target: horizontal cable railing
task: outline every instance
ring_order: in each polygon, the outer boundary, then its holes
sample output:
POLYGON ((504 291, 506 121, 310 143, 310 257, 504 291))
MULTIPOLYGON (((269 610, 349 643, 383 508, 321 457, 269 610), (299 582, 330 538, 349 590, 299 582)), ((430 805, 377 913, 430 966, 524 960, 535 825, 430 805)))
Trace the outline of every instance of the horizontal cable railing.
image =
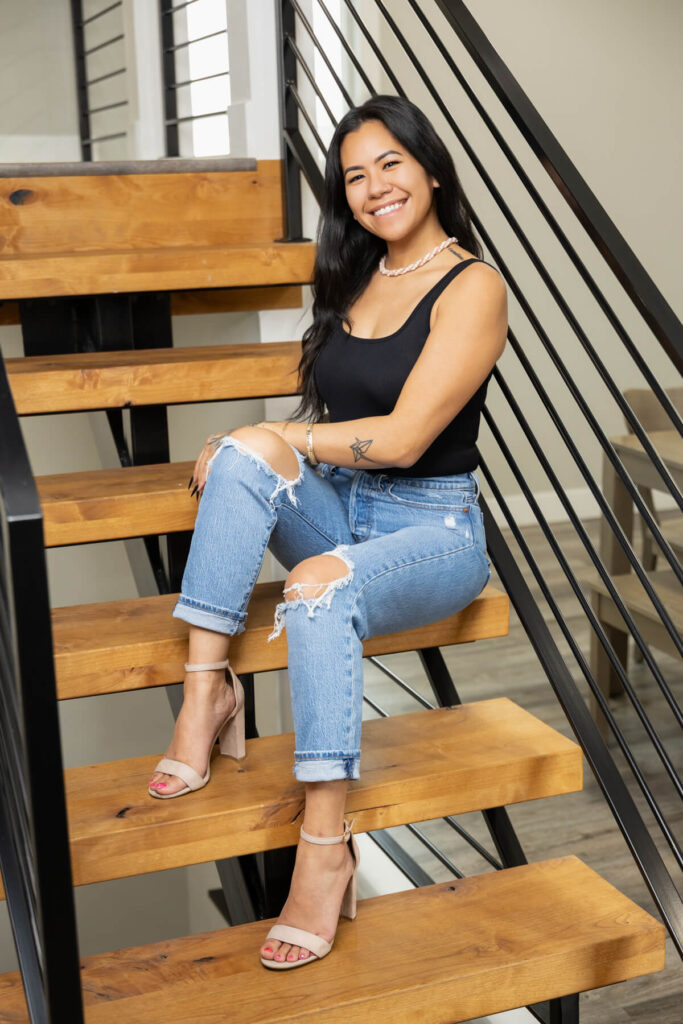
POLYGON ((41 508, 10 391, 4 362, 0 357, 0 864, 30 1019, 50 1024, 83 1022, 75 915, 73 898, 58 716, 41 508))
POLYGON ((123 1, 108 4, 103 0, 101 7, 85 17, 83 9, 83 0, 71 0, 71 5, 81 152, 83 161, 114 158, 128 155, 125 141, 118 147, 107 146, 102 149, 102 144, 129 138, 126 109, 129 105, 125 64, 121 66, 125 41, 123 1), (111 112, 117 110, 121 114, 113 116, 111 112))
POLYGON ((195 9, 195 0, 173 4, 172 0, 159 0, 166 143, 166 156, 186 156, 205 153, 229 153, 228 110, 230 95, 230 74, 228 64, 227 13, 224 5, 202 6, 195 9), (198 140, 199 127, 196 122, 207 122, 212 141, 207 150, 205 138, 198 140), (212 40, 221 42, 214 53, 202 52, 202 44, 212 40))
POLYGON ((683 366, 683 331, 675 315, 461 0, 342 2, 336 5, 313 0, 304 11, 298 0, 283 0, 281 72, 284 158, 294 237, 301 235, 300 170, 318 203, 322 200, 325 151, 337 122, 347 108, 383 91, 409 96, 437 123, 459 164, 466 162, 487 200, 476 203, 470 216, 489 259, 500 271, 515 302, 507 349, 493 376, 481 438, 482 468, 497 507, 486 515, 490 555, 680 952, 683 948, 683 916, 679 897, 660 853, 633 799, 636 793, 673 862, 683 866, 683 855, 664 805, 683 795, 673 751, 683 719, 672 682, 683 647, 678 616, 667 589, 681 584, 680 545, 645 488, 657 487, 677 517, 683 507, 681 484, 683 401, 670 387, 683 366), (478 70, 529 147, 527 166, 515 153, 473 86, 478 70), (572 600, 571 615, 557 598, 526 538, 530 524, 538 528, 572 600), (614 278, 622 288, 611 300, 561 221, 577 218, 604 263, 600 276, 614 278), (564 286, 561 291, 551 268, 565 259, 577 274, 572 288, 585 288, 601 330, 584 326, 564 286), (525 225, 538 221, 504 196, 502 169, 511 170, 548 234, 539 246, 525 225), (636 508, 641 532, 649 537, 666 569, 653 573, 635 551, 629 508, 636 508), (621 382, 644 387, 661 420, 654 431, 621 382), (530 171, 538 159, 559 190, 544 198, 530 171), (480 124, 476 151, 461 112, 466 102, 480 124), (497 148, 500 167, 478 154, 484 131, 497 148), (626 637, 631 638, 641 661, 632 673, 626 665, 626 637), (561 543, 551 524, 553 507, 567 523, 561 543), (558 328, 547 328, 538 310, 550 307, 558 328), (590 517, 602 524, 599 541, 585 525, 590 517), (604 674, 623 695, 614 707, 604 674), (519 489, 515 501, 506 500, 504 479, 519 489), (613 737, 619 768, 600 734, 613 737), (515 264, 502 242, 514 237, 515 264), (649 680, 655 689, 646 702, 640 691, 649 680), (507 525, 514 556, 497 522, 507 525), (569 646, 567 659, 559 655, 559 642, 569 646))

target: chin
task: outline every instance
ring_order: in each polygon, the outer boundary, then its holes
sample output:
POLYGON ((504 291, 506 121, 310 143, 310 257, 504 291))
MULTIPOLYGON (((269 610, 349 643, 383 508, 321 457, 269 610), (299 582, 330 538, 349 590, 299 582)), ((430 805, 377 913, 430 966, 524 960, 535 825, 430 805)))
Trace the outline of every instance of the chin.
POLYGON ((400 241, 409 235, 414 230, 415 224, 402 222, 394 224, 377 224, 373 223, 371 229, 373 234, 388 242, 400 241))

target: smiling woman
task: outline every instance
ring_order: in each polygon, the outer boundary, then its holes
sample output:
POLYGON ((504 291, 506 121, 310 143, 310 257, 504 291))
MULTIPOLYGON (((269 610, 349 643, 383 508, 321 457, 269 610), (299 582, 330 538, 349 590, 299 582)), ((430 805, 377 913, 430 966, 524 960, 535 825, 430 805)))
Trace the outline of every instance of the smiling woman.
POLYGON ((376 97, 343 117, 330 146, 315 275, 314 319, 303 339, 300 378, 302 399, 294 419, 285 423, 265 423, 210 437, 196 462, 192 483, 202 498, 175 616, 191 623, 185 699, 170 749, 149 783, 152 797, 176 797, 207 784, 210 750, 218 735, 223 753, 244 754, 242 695, 232 675, 225 682, 229 637, 242 631, 251 592, 267 546, 289 572, 271 636, 286 628, 295 735, 294 774, 306 787, 305 813, 289 899, 260 952, 263 965, 274 970, 302 966, 330 953, 339 915, 354 917, 358 851, 344 814, 348 780, 360 777, 364 639, 427 624, 457 612, 477 597, 490 576, 479 496, 476 440, 489 377, 507 336, 506 291, 499 273, 482 261, 452 159, 424 115, 404 98, 376 97))

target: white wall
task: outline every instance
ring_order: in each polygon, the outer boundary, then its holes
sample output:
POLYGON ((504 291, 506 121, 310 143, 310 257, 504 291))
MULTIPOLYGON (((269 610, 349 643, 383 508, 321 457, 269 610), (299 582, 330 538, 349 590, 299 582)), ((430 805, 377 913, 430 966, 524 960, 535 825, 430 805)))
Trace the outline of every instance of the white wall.
POLYGON ((4 0, 1 11, 2 27, 0 34, 0 92, 3 98, 0 108, 0 162, 14 162, 44 160, 75 160, 80 158, 72 48, 70 8, 68 0, 55 0, 48 5, 42 0, 4 0))

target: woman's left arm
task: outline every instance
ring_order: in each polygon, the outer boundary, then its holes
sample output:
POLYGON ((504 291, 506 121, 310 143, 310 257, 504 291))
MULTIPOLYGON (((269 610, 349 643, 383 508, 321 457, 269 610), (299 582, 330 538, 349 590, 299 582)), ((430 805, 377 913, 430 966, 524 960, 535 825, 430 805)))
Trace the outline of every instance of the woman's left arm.
MULTIPOLYGON (((434 308, 430 333, 422 351, 402 389, 393 411, 389 415, 334 423, 316 423, 311 430, 316 460, 332 464, 362 469, 413 465, 465 405, 487 377, 504 348, 507 332, 507 294, 503 279, 494 269, 483 263, 469 267, 468 273, 459 275, 443 292, 434 308)), ((306 423, 288 421, 258 424, 278 433, 303 454, 307 453, 306 423)))

